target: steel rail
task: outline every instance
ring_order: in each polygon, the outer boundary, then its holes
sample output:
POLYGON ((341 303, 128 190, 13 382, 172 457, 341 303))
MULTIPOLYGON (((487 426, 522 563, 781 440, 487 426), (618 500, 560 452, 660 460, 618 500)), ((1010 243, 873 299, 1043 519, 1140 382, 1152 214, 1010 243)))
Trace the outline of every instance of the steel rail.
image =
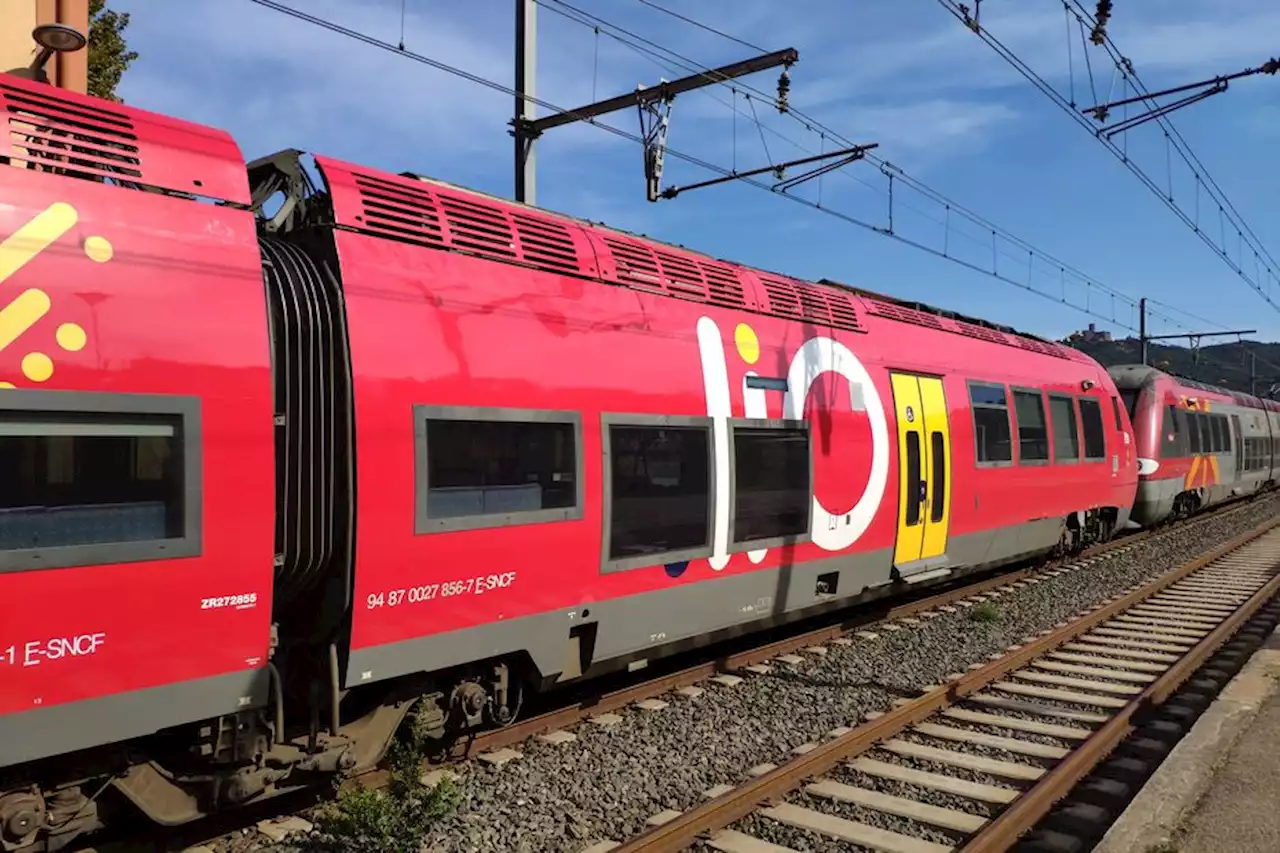
MULTIPOLYGON (((984 579, 930 596, 880 609, 875 608, 876 601, 840 605, 840 609, 871 608, 863 612, 856 612, 836 623, 694 665, 663 676, 598 695, 591 695, 571 705, 542 714, 500 729, 489 730, 464 741, 449 751, 450 760, 459 760, 483 751, 516 745, 536 735, 577 723, 589 717, 622 709, 635 702, 700 682, 714 675, 731 672, 843 636, 860 627, 909 617, 1012 584, 1052 569, 1054 565, 1088 559, 1146 539, 1160 529, 1141 531, 1120 539, 1087 548, 1074 555, 1009 572, 999 572, 984 579)), ((384 787, 390 777, 389 771, 379 766, 344 780, 343 789, 384 787)), ((1221 509, 1219 515, 1243 506, 1234 505, 1221 509)), ((1216 515, 1207 514, 1195 520, 1203 520, 1216 515)))
MULTIPOLYGON (((854 610, 852 614, 836 623, 691 666, 666 675, 598 695, 590 695, 566 707, 553 710, 500 729, 483 732, 450 748, 444 761, 424 762, 424 769, 461 760, 484 751, 513 746, 539 734, 575 724, 593 716, 622 709, 635 702, 698 683, 710 677, 756 664, 846 635, 859 627, 913 616, 1041 574, 1056 566, 1104 555, 1155 536, 1180 531, 1186 524, 1194 524, 1245 510, 1257 496, 1246 496, 1174 524, 1148 528, 1082 550, 1074 555, 1049 560, 1007 573, 996 568, 991 576, 929 597, 877 609, 878 600, 838 604, 837 611, 854 610)), ((385 788, 392 774, 384 767, 375 767, 350 777, 342 782, 341 790, 385 788)))
POLYGON ((1010 847, 1116 747, 1137 728, 1133 721, 1153 706, 1162 704, 1248 619, 1280 591, 1280 573, 1260 588, 1242 605, 1107 722, 971 839, 961 849, 967 853, 1003 853, 1010 847))
MULTIPOLYGON (((712 832, 724 828, 754 812, 761 804, 797 789, 806 779, 823 773, 981 689, 1120 614, 1176 582, 1239 549, 1280 525, 1280 519, 1272 519, 1206 554, 1164 574, 1140 588, 1095 607, 1087 615, 1016 648, 1000 658, 943 685, 938 686, 842 736, 833 739, 771 771, 614 848, 613 853, 677 853, 712 832)), ((1086 747, 1068 757, 1027 793, 1025 805, 1020 798, 970 842, 965 851, 1003 851, 1126 734, 1134 714, 1166 695, 1196 667, 1191 662, 1171 668, 1169 679, 1162 678, 1139 696, 1142 705, 1105 725, 1086 741, 1086 747)), ((1280 585, 1279 575, 1267 583, 1234 615, 1203 639, 1192 651, 1215 648, 1280 585)))
MULTIPOLYGON (((662 688, 655 679, 582 699, 572 705, 534 717, 504 729, 487 732, 467 742, 467 754, 516 744, 539 733, 573 724, 594 715, 622 708, 637 700, 700 681, 706 677, 823 642, 869 624, 906 617, 1014 583, 1090 557, 1109 554, 1152 537, 1179 532, 1189 525, 1229 516, 1247 509, 1257 498, 1268 498, 1268 493, 1240 497, 1186 519, 1130 533, 1066 557, 1049 559, 1016 571, 991 570, 991 576, 922 599, 884 607, 888 600, 848 603, 843 602, 833 608, 833 612, 854 611, 836 624, 732 654, 661 677, 662 688)), ((221 821, 235 823, 235 811, 209 817, 219 828, 214 832, 193 830, 205 820, 180 827, 153 827, 149 832, 172 840, 172 832, 184 839, 177 845, 184 848, 212 843, 243 831, 243 825, 231 830, 221 827, 221 821)), ((343 780, 340 791, 386 788, 392 774, 379 766, 343 780)), ((305 792, 295 791, 278 795, 282 800, 305 792)), ((311 806, 288 810, 284 813, 305 813, 311 806)), ((258 806, 277 798, 270 796, 254 804, 258 806)), ((424 763, 424 771, 441 765, 424 763)), ((263 815, 255 813, 252 823, 263 815)))

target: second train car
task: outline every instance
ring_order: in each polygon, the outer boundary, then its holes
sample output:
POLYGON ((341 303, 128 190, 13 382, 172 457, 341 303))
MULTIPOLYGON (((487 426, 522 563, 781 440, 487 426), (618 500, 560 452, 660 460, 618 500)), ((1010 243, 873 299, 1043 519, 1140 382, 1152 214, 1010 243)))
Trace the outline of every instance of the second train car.
POLYGON ((1277 442, 1280 432, 1280 403, 1165 373, 1152 366, 1120 365, 1109 369, 1134 426, 1139 482, 1131 519, 1143 527, 1192 514, 1202 508, 1259 491, 1274 482, 1277 442))

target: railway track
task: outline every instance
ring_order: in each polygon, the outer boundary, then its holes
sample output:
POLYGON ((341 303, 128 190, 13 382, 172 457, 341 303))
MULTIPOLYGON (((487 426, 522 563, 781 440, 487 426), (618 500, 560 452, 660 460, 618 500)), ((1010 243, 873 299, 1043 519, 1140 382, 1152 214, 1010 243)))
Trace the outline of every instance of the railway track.
MULTIPOLYGON (((580 722, 590 717, 615 711, 639 701, 693 685, 708 678, 737 671, 845 637, 867 625, 909 619, 960 603, 976 601, 985 596, 1011 591, 1015 584, 1034 582, 1052 572, 1077 567, 1101 556, 1122 552, 1150 537, 1168 534, 1186 524, 1198 524, 1245 510, 1251 503, 1247 500, 1225 505, 1174 525, 1132 532, 1065 558, 1039 562, 1020 569, 996 569, 944 591, 886 606, 875 602, 842 605, 840 611, 854 614, 767 643, 725 653, 669 673, 604 692, 589 691, 579 700, 499 729, 487 731, 453 745, 445 758, 458 760, 487 751, 516 745, 534 736, 580 722)), ((349 779, 346 787, 378 788, 385 785, 390 774, 379 768, 349 779)))
MULTIPOLYGON (((1137 756, 1161 753, 1161 736, 1189 725, 1186 705, 1160 717, 1164 702, 1245 625, 1247 635, 1215 659, 1215 673, 1229 676, 1280 617, 1273 599, 1280 587, 1280 520, 1271 520, 1246 535, 1016 646, 1003 655, 900 702, 895 709, 811 748, 779 767, 683 813, 665 816, 662 822, 625 843, 597 845, 614 853, 671 853, 692 848, 737 853, 789 853, 814 847, 778 843, 779 827, 796 839, 893 853, 997 853, 1011 849, 1126 738, 1137 756)), ((1023 843, 1027 850, 1071 850, 1071 827, 1084 820, 1093 799, 1115 801, 1114 780, 1108 796, 1100 784, 1061 810, 1063 831, 1023 843)), ((1214 693, 1223 677, 1199 686, 1214 693)))
MULTIPOLYGON (((974 604, 990 596, 996 598, 1020 588, 1085 567, 1098 560, 1120 557, 1144 540, 1173 535, 1192 527, 1248 512, 1252 500, 1232 503, 1176 524, 1135 532, 1069 557, 1045 561, 1011 571, 1003 569, 984 574, 975 581, 925 597, 891 605, 877 602, 845 606, 814 629, 790 634, 758 646, 737 648, 714 655, 703 654, 697 662, 643 681, 629 683, 606 692, 585 691, 572 702, 507 727, 486 732, 455 745, 449 753, 426 764, 424 770, 520 744, 540 734, 571 726, 588 718, 620 710, 639 701, 693 685, 715 676, 738 672, 790 654, 836 642, 848 642, 848 637, 877 624, 891 625, 974 604)), ((187 826, 149 829, 140 834, 126 833, 127 842, 161 843, 170 850, 194 845, 208 846, 216 850, 243 850, 249 826, 276 816, 309 812, 316 802, 312 795, 299 792, 187 826)), ((387 785, 391 774, 382 768, 344 780, 343 791, 380 789, 387 785)))

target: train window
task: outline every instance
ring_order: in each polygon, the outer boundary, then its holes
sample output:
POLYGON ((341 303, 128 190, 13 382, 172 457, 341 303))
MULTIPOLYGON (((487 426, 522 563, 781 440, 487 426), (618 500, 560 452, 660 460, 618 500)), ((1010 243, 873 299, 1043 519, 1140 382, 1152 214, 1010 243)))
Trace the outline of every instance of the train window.
POLYGON ((191 556, 200 554, 199 401, 192 398, 8 390, 0 400, 0 496, 0 571, 75 566, 191 556))
POLYGON ((1039 392, 1015 390, 1013 396, 1019 434, 1019 449, 1020 463, 1049 461, 1048 437, 1042 396, 1039 392))
POLYGON ((1164 411, 1162 428, 1161 451, 1162 458, 1177 458, 1186 455, 1186 442, 1176 408, 1172 405, 1167 405, 1164 411))
POLYGON ((1202 446, 1199 419, 1198 414, 1191 412, 1184 413, 1188 427, 1189 449, 1191 454, 1197 454, 1202 452, 1202 446))
POLYGON ((946 457, 947 447, 942 433, 934 430, 931 434, 930 452, 933 477, 930 519, 932 523, 942 522, 946 511, 947 493, 947 485, 946 474, 947 470, 946 457))
POLYGON ((710 555, 711 549, 711 427, 709 419, 655 416, 607 416, 603 418, 607 483, 605 493, 606 530, 604 559, 606 571, 653 566, 710 555))
POLYGON ((1075 409, 1072 398, 1049 395, 1050 412, 1053 428, 1054 460, 1062 462, 1079 461, 1079 440, 1076 425, 1075 409))
POLYGON ((1229 444, 1226 418, 1221 415, 1210 415, 1211 426, 1214 434, 1214 452, 1219 453, 1226 452, 1230 449, 1229 444))
POLYGON ((425 533, 487 528, 510 525, 581 519, 583 505, 580 416, 575 413, 480 407, 447 407, 415 405, 415 426, 417 469, 416 533, 425 533))
POLYGON ((1214 451, 1213 442, 1213 435, 1210 420, 1208 416, 1198 412, 1194 417, 1198 425, 1201 437, 1201 449, 1202 453, 1211 453, 1214 451))
POLYGON ((1230 418, 1234 449, 1234 461, 1237 472, 1243 471, 1244 459, 1244 454, 1243 441, 1241 435, 1241 423, 1238 415, 1231 415, 1230 418))
POLYGON ((1005 389, 1001 386, 970 384, 969 389, 975 431, 976 459, 978 464, 1010 463, 1012 459, 1012 443, 1008 408, 1005 389))
POLYGON ((1095 399, 1079 398, 1081 426, 1084 442, 1084 458, 1091 460, 1104 459, 1106 455, 1105 435, 1100 403, 1095 399))
POLYGON ((1121 415, 1119 398, 1113 395, 1111 398, 1115 429, 1119 431, 1123 430, 1123 421, 1121 415))
POLYGON ((1138 389, 1120 389, 1120 395, 1123 401, 1131 422, 1136 420, 1136 410, 1141 391, 1138 389))
POLYGON ((914 484, 924 484, 921 478, 922 466, 920 435, 917 430, 911 430, 906 434, 907 448, 907 483, 906 498, 907 502, 905 522, 907 526, 917 525, 921 521, 920 511, 922 499, 921 489, 914 484))
POLYGON ((732 542, 736 545, 751 543, 750 548, 801 541, 810 532, 811 482, 810 434, 807 422, 770 421, 734 422, 732 430, 733 468, 732 542))

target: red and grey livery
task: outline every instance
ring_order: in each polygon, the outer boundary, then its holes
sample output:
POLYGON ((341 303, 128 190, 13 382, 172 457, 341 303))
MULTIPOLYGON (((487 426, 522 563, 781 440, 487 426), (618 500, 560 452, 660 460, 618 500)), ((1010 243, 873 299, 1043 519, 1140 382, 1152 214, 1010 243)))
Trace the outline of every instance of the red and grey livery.
POLYGON ((1275 480, 1275 460, 1280 434, 1280 403, 1182 378, 1145 366, 1130 365, 1113 367, 1109 372, 1119 389, 1134 426, 1138 458, 1139 484, 1132 519, 1144 526, 1157 524, 1239 496, 1254 493, 1272 485, 1275 480))
POLYGON ((655 659, 683 648, 1038 554, 1104 540, 1129 522, 1142 451, 1111 375, 1087 355, 1010 329, 846 287, 764 272, 429 180, 316 157, 317 186, 296 150, 244 164, 232 138, 217 130, 16 80, 0 83, 9 123, 0 230, 0 596, 0 835, 6 850, 55 848, 107 818, 103 785, 155 820, 172 824, 376 762, 409 710, 440 736, 511 721, 529 692, 655 659))

